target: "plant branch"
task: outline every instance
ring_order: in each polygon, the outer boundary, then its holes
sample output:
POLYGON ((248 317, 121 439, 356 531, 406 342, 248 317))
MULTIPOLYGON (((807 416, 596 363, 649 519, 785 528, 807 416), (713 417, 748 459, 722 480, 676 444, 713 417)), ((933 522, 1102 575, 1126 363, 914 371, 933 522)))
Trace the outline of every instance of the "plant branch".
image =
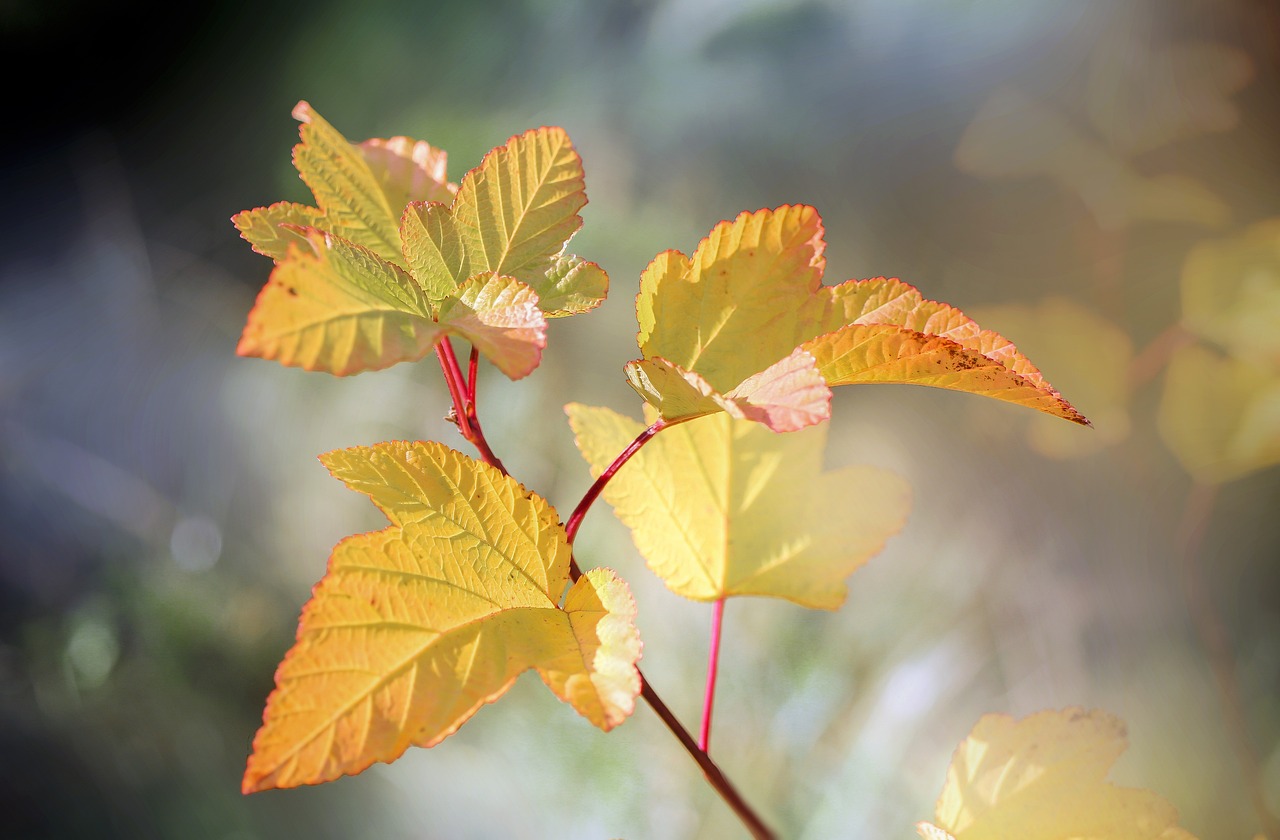
POLYGON ((1182 347, 1194 341, 1194 337, 1179 323, 1174 323, 1165 329, 1132 358, 1129 366, 1128 377, 1130 386, 1135 388, 1143 385, 1155 378, 1168 363, 1172 354, 1182 347))
POLYGON ((776 836, 741 796, 706 752, 698 747, 689 733, 672 713, 641 673, 642 688, 640 693, 703 771, 708 781, 726 803, 733 809, 756 840, 773 840, 776 836))
POLYGON ((1234 654, 1226 627, 1205 587, 1199 563, 1200 550, 1216 502, 1216 487, 1197 482, 1189 493, 1181 522, 1179 538, 1181 580, 1191 615, 1198 631, 1216 681, 1224 711, 1224 720, 1254 809, 1269 840, 1280 840, 1280 823, 1267 804, 1259 758, 1250 738, 1237 678, 1234 654))
POLYGON ((454 406, 453 417, 463 437, 476 447, 484 461, 498 469, 504 474, 508 474, 506 468, 494 453, 487 442, 475 411, 474 399, 477 355, 473 346, 471 357, 471 380, 467 380, 463 375, 449 338, 445 337, 435 346, 454 406))
POLYGON ((724 609, 726 598, 719 598, 713 605, 712 619, 707 676, 699 741, 699 748, 706 753, 709 749, 709 741, 717 677, 724 609))

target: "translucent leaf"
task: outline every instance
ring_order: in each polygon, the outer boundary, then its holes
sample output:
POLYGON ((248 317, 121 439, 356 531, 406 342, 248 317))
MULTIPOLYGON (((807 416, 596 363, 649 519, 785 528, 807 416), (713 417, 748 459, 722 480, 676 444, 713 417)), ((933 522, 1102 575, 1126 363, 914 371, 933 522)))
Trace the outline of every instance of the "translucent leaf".
POLYGON ((554 259, 583 222, 577 214, 586 202, 581 161, 564 130, 557 127, 542 127, 517 136, 486 154, 480 165, 464 175, 452 208, 473 270, 512 276, 534 286, 543 280, 554 259))
POLYGON ((1235 358, 1221 356, 1202 346, 1187 346, 1176 351, 1169 363, 1158 415, 1159 434, 1187 471, 1203 482, 1224 483, 1280 462, 1280 371, 1235 358))
POLYGON ((790 431, 828 417, 829 385, 872 382, 899 382, 965 390, 1024 405, 1081 423, 1087 423, 1007 340, 980 327, 953 307, 924 299, 912 285, 883 278, 823 286, 823 228, 815 210, 801 205, 740 214, 735 221, 718 223, 691 258, 672 250, 658 255, 643 272, 637 301, 638 341, 645 359, 628 366, 628 378, 640 394, 668 421, 709 412, 714 404, 733 415, 760 421, 776 431, 790 431))
POLYGON ((985 715, 955 752, 932 824, 920 823, 917 831, 927 840, 1007 840, 1167 840, 1188 834, 1176 829, 1177 810, 1155 793, 1142 789, 1117 787, 1105 781, 1106 774, 1127 745, 1124 723, 1105 712, 1072 708, 1041 712, 1018 721, 1006 715, 985 715))
POLYGON ((554 508, 497 470, 434 443, 397 442, 337 452, 321 457, 335 476, 374 499, 394 523, 383 531, 346 538, 334 550, 327 573, 302 611, 297 641, 280 665, 243 782, 244 791, 318 783, 363 770, 376 761, 393 761, 410 745, 431 746, 453 733, 484 704, 499 698, 525 669, 538 668, 553 691, 606 731, 631 713, 640 683, 634 666, 641 647, 633 624, 634 604, 624 584, 609 570, 594 570, 569 589, 564 610, 556 605, 567 584, 570 549, 554 508))
POLYGON ((406 205, 400 228, 403 245, 404 262, 433 305, 438 306, 444 300, 457 294, 458 288, 471 274, 470 265, 451 211, 443 203, 425 202, 406 205))
POLYGON ((458 187, 447 181, 447 155, 444 150, 433 147, 424 141, 417 141, 401 135, 387 139, 375 138, 364 141, 356 146, 368 165, 393 211, 404 207, 410 203, 431 201, 449 204, 458 187))
POLYGON ((254 305, 236 350, 240 354, 276 360, 282 364, 343 375, 385 368, 399 361, 419 359, 429 351, 441 335, 419 286, 402 270, 363 248, 317 229, 299 229, 308 244, 304 247, 293 246, 285 259, 277 263, 254 305))
POLYGON ((513 278, 496 276, 488 271, 471 277, 458 291, 457 297, 450 298, 441 305, 439 318, 441 327, 465 338, 508 377, 519 380, 538 366, 545 343, 546 321, 538 306, 537 296, 528 286, 513 278))
MULTIPOLYGON (((1030 447, 1050 458, 1084 457, 1126 439, 1131 427, 1128 405, 1130 394, 1129 373, 1133 355, 1133 344, 1127 333, 1100 315, 1064 298, 1049 298, 1034 306, 1018 305, 986 306, 973 313, 984 323, 997 327, 1001 333, 1017 341, 1018 347, 1034 358, 1055 383, 1073 396, 1073 403, 1087 410, 1095 432, 1087 434, 1042 414, 1028 415, 1026 431, 1030 447)), ((979 422, 986 422, 989 415, 982 413, 979 422)))
POLYGON ((298 228, 321 227, 324 219, 323 212, 315 208, 291 202, 278 202, 269 206, 241 212, 232 217, 232 221, 240 231, 243 238, 250 243, 254 250, 278 262, 286 257, 290 245, 302 245, 307 243, 306 235, 298 228))
POLYGON ((609 282, 607 275, 599 265, 576 256, 562 254, 556 258, 541 278, 531 277, 527 281, 538 294, 540 305, 547 317, 562 317, 587 312, 599 306, 607 296, 609 282))
MULTIPOLYGON (((779 436, 759 424, 736 420, 720 412, 664 430, 628 461, 604 489, 603 496, 630 530, 640 554, 673 592, 703 602, 736 595, 760 595, 784 598, 807 607, 837 609, 846 597, 845 578, 881 549, 886 539, 902 527, 909 507, 909 488, 901 478, 884 470, 862 466, 825 472, 821 469, 827 427, 819 426, 779 436)), ((581 452, 597 477, 644 426, 610 410, 573 404, 566 408, 581 452)))
POLYGON ((394 207, 363 153, 351 144, 305 102, 301 100, 292 113, 302 124, 300 128, 301 143, 294 147, 294 164, 303 180, 311 190, 326 218, 324 228, 372 251, 385 260, 396 264, 402 257, 398 228, 404 205, 394 207))
POLYGON ((1235 355, 1280 370, 1280 219, 1274 218, 1254 224, 1238 235, 1199 243, 1191 250, 1183 266, 1181 284, 1184 327, 1226 348, 1235 355))

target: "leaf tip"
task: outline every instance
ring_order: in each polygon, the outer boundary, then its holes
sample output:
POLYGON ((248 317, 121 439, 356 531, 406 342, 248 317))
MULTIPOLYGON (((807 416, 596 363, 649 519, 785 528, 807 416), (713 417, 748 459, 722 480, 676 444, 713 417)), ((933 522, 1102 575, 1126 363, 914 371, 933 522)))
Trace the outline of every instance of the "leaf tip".
POLYGON ((293 118, 303 123, 308 123, 312 122, 314 112, 309 103, 305 100, 299 100, 292 110, 291 115, 293 118))

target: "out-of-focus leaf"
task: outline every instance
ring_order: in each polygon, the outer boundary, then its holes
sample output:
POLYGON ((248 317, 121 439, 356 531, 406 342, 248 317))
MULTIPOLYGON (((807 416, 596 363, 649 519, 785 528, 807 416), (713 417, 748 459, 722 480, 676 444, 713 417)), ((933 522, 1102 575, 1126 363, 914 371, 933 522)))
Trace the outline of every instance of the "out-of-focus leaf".
POLYGON ((1201 481, 1219 484, 1280 462, 1280 371, 1241 359, 1221 356, 1203 346, 1194 345, 1178 349, 1169 362, 1157 423, 1160 435, 1188 472, 1201 481))
POLYGON ((1274 218, 1254 224, 1238 235, 1199 243, 1189 253, 1183 267, 1181 283, 1184 327, 1220 345, 1241 358, 1280 370, 1280 219, 1274 218))
MULTIPOLYGON (((784 598, 809 607, 836 609, 846 597, 845 579, 881 549, 886 539, 902 528, 911 500, 906 481, 888 471, 864 466, 823 472, 822 463, 827 427, 821 426, 779 436, 759 424, 737 420, 720 413, 662 430, 623 466, 604 489, 603 496, 630 530, 639 552, 673 592, 703 602, 737 595, 760 595, 784 598)), ((641 424, 607 409, 571 404, 566 408, 580 451, 597 477, 644 428, 641 424)))
POLYGON ((538 306, 538 296, 525 284, 513 278, 493 275, 490 271, 472 276, 458 291, 458 296, 447 300, 440 306, 440 326, 467 339, 488 359, 512 380, 522 378, 538 366, 545 343, 546 321, 538 306))
POLYGON ((275 360, 283 364, 342 375, 385 368, 397 362, 422 358, 440 337, 441 329, 431 318, 429 306, 421 290, 408 274, 360 246, 316 229, 301 229, 308 245, 292 246, 288 257, 277 263, 254 305, 236 350, 240 354, 275 360))
POLYGON ((1101 711, 1070 708, 1060 711, 1044 711, 1018 721, 1006 715, 984 715, 955 752, 932 824, 920 823, 916 828, 925 840, 1168 840, 1190 836, 1176 827, 1177 812, 1168 802, 1149 790, 1117 787, 1104 780, 1112 765, 1127 746, 1125 725, 1118 719, 1101 711))
POLYGON ((1126 439, 1130 430, 1128 376, 1133 355, 1132 341, 1124 331, 1096 313, 1064 298, 1049 298, 1034 306, 1012 305, 980 307, 973 315, 1016 341, 1019 348, 1033 358, 1054 383, 1072 396, 1074 404, 1086 409, 1095 430, 1093 434, 1084 434, 1040 414, 1027 417, 1027 439, 1032 448, 1050 458, 1083 457, 1126 439))
POLYGON ((544 127, 513 137, 487 154, 478 167, 465 174, 452 207, 473 271, 488 271, 514 277, 532 285, 543 280, 554 258, 583 223, 578 213, 586 202, 581 161, 563 128, 544 127))
POLYGON ((721 410, 763 423, 776 431, 791 431, 824 420, 830 411, 827 386, 871 382, 899 382, 965 390, 1028 406, 1081 423, 1086 422, 1009 342, 946 305, 924 299, 914 287, 894 279, 880 278, 823 286, 822 221, 811 206, 786 206, 744 214, 717 225, 690 258, 672 250, 658 255, 644 271, 637 300, 638 340, 644 359, 628 365, 628 381, 669 421, 721 410))
POLYGON ((302 611, 297 641, 280 665, 242 785, 245 792, 317 783, 360 772, 376 761, 394 761, 409 745, 432 746, 457 730, 479 707, 500 697, 523 671, 537 667, 550 689, 600 728, 608 730, 629 716, 640 687, 635 664, 640 651, 634 603, 624 583, 607 569, 592 570, 569 589, 563 609, 556 605, 567 584, 571 550, 554 508, 499 471, 435 443, 396 442, 329 453, 321 458, 337 478, 371 497, 393 522, 383 531, 346 538, 334 550, 327 573, 302 611))
POLYGON ((1152 44, 1134 36, 1126 26, 1113 26, 1102 31, 1092 49, 1085 100, 1091 123, 1111 147, 1131 156, 1201 133, 1228 131, 1237 125, 1240 113, 1229 96, 1243 88, 1253 76, 1253 66, 1248 54, 1236 48, 1211 42, 1152 44))
POLYGON ((1114 230, 1142 221, 1188 223, 1213 228, 1224 226, 1230 219, 1230 208, 1202 183, 1175 173, 1144 176, 1123 159, 1048 105, 1039 102, 1013 87, 999 87, 986 101, 963 133, 954 156, 961 171, 983 178, 1046 176, 1080 199, 1100 227, 1114 230))

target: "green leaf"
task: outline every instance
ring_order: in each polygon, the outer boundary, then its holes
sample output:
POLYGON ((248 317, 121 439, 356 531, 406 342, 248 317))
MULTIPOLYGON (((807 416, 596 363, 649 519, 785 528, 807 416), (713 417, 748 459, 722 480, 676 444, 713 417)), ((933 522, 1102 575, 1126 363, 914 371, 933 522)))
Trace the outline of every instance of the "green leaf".
POLYGON ((564 317, 589 311, 599 306, 607 296, 609 284, 608 276, 600 266, 576 256, 562 254, 556 258, 541 278, 531 277, 526 281, 539 295, 539 304, 548 318, 564 317))
POLYGON ((269 206, 240 212, 231 218, 243 238, 249 242, 255 251, 278 262, 286 258, 290 245, 305 245, 308 239, 298 228, 323 228, 324 213, 316 208, 290 202, 278 202, 269 206))
POLYGON ((276 265, 252 309, 237 348, 239 354, 276 360, 283 364, 342 375, 385 368, 397 362, 417 359, 429 352, 442 333, 438 325, 431 319, 429 306, 419 287, 404 271, 358 245, 311 227, 296 231, 307 241, 307 247, 292 246, 287 256, 276 265))
POLYGON ((577 214, 586 202, 581 161, 564 130, 557 127, 543 127, 515 136, 486 155, 479 166, 464 175, 452 208, 473 272, 486 271, 514 277, 533 286, 541 281, 569 238, 581 227, 582 219, 577 214))
POLYGON ((303 180, 311 190, 327 220, 326 229, 370 250, 385 260, 396 264, 402 257, 398 228, 403 208, 392 205, 364 155, 305 102, 301 100, 292 113, 302 124, 300 128, 301 143, 294 147, 294 164, 303 180))
POLYGON ((512 379, 522 378, 538 366, 545 343, 546 321, 538 306, 537 295, 525 284, 513 278, 497 276, 488 271, 474 276, 461 287, 457 297, 446 300, 440 308, 440 326, 465 338, 506 375, 512 379))
POLYGON ((432 746, 452 734, 484 704, 497 700, 523 671, 536 667, 549 687, 595 725, 607 731, 631 714, 640 685, 635 665, 640 653, 634 603, 625 584, 608 569, 593 570, 568 589, 563 610, 557 603, 567 585, 571 550, 555 509, 497 470, 437 444, 395 442, 334 452, 321 458, 337 478, 374 499, 393 522, 386 530, 346 538, 335 548, 328 569, 302 613, 297 641, 282 662, 242 781, 245 792, 323 782, 398 758, 411 745, 432 746))
MULTIPOLYGON (((603 497, 631 532, 639 553, 673 592, 697 600, 710 601, 738 595, 760 595, 784 598, 808 607, 835 609, 846 599, 845 578, 880 550, 887 538, 903 527, 911 496, 905 481, 888 471, 865 466, 822 471, 827 426, 822 425, 780 436, 757 423, 734 420, 721 412, 662 430, 625 464, 605 487, 603 497)), ((578 446, 597 477, 644 426, 610 410, 573 404, 566 407, 578 446)))
POLYGON ((470 275, 470 265, 451 211, 443 204, 431 202, 409 204, 405 209, 400 228, 403 242, 403 254, 405 263, 434 306, 458 293, 458 288, 470 275))

